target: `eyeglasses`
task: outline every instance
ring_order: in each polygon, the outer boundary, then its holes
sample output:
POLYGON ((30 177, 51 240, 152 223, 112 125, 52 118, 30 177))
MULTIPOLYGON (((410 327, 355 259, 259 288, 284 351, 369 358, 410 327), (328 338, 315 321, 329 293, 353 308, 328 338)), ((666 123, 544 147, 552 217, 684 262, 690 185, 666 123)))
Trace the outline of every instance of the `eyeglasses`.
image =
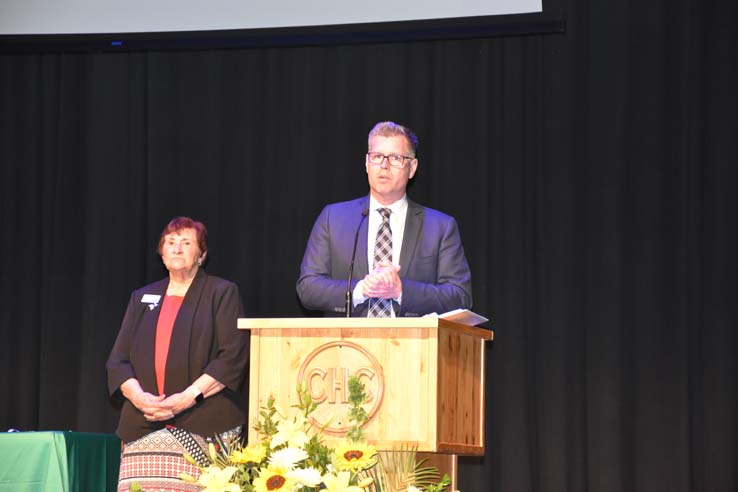
POLYGON ((396 168, 402 168, 405 166, 406 160, 410 159, 410 160, 415 158, 413 157, 398 155, 385 155, 381 153, 371 152, 367 154, 369 163, 373 165, 381 165, 386 158, 390 166, 396 168))

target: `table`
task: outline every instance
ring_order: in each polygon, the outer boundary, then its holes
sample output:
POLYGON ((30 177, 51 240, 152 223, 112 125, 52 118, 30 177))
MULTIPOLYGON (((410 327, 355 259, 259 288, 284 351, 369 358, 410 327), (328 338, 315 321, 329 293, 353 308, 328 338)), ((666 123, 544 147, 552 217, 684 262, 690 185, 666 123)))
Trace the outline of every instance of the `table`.
POLYGON ((116 490, 120 459, 121 444, 118 436, 107 434, 53 431, 37 432, 0 433, 0 492, 112 492, 116 490))

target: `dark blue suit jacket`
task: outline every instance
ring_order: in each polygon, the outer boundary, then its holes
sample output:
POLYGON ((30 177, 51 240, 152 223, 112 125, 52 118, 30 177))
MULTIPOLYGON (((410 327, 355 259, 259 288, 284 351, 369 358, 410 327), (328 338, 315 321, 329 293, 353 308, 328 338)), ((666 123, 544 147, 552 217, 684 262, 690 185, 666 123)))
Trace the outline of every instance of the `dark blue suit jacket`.
MULTIPOLYGON (((433 312, 441 313, 459 308, 471 308, 472 303, 470 271, 465 257, 456 222, 452 217, 409 200, 402 247, 399 262, 401 266, 402 292, 401 305, 395 307, 396 316, 420 316, 433 312)), ((312 230, 301 266, 300 276, 297 283, 297 293, 303 305, 308 309, 321 310, 333 316, 345 314, 345 296, 354 238, 362 218, 362 213, 369 205, 369 196, 354 200, 328 205, 323 209, 312 230)), ((360 230, 351 289, 368 273, 367 250, 367 219, 363 220, 360 230)), ((354 308, 353 316, 366 316, 367 302, 354 308)))

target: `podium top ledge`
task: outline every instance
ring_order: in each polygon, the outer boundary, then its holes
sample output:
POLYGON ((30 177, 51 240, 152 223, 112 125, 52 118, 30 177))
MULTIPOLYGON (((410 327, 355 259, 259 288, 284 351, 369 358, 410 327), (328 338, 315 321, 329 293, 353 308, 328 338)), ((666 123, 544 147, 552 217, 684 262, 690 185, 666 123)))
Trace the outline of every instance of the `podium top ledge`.
POLYGON ((367 329, 375 328, 386 329, 414 329, 423 328, 436 329, 440 327, 449 328, 487 340, 493 340, 493 331, 486 329, 462 324, 434 317, 396 318, 352 318, 339 317, 335 318, 238 318, 237 328, 246 330, 261 329, 304 329, 308 330, 315 329, 367 329))

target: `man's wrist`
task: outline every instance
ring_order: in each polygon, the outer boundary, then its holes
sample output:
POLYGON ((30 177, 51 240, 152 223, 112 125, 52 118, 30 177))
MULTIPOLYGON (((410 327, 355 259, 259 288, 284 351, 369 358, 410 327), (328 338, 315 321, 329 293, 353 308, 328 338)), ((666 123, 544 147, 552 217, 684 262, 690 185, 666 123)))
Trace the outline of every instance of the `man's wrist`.
POLYGON ((363 279, 358 282, 353 291, 352 299, 354 307, 358 305, 363 303, 366 299, 363 292, 363 279))

